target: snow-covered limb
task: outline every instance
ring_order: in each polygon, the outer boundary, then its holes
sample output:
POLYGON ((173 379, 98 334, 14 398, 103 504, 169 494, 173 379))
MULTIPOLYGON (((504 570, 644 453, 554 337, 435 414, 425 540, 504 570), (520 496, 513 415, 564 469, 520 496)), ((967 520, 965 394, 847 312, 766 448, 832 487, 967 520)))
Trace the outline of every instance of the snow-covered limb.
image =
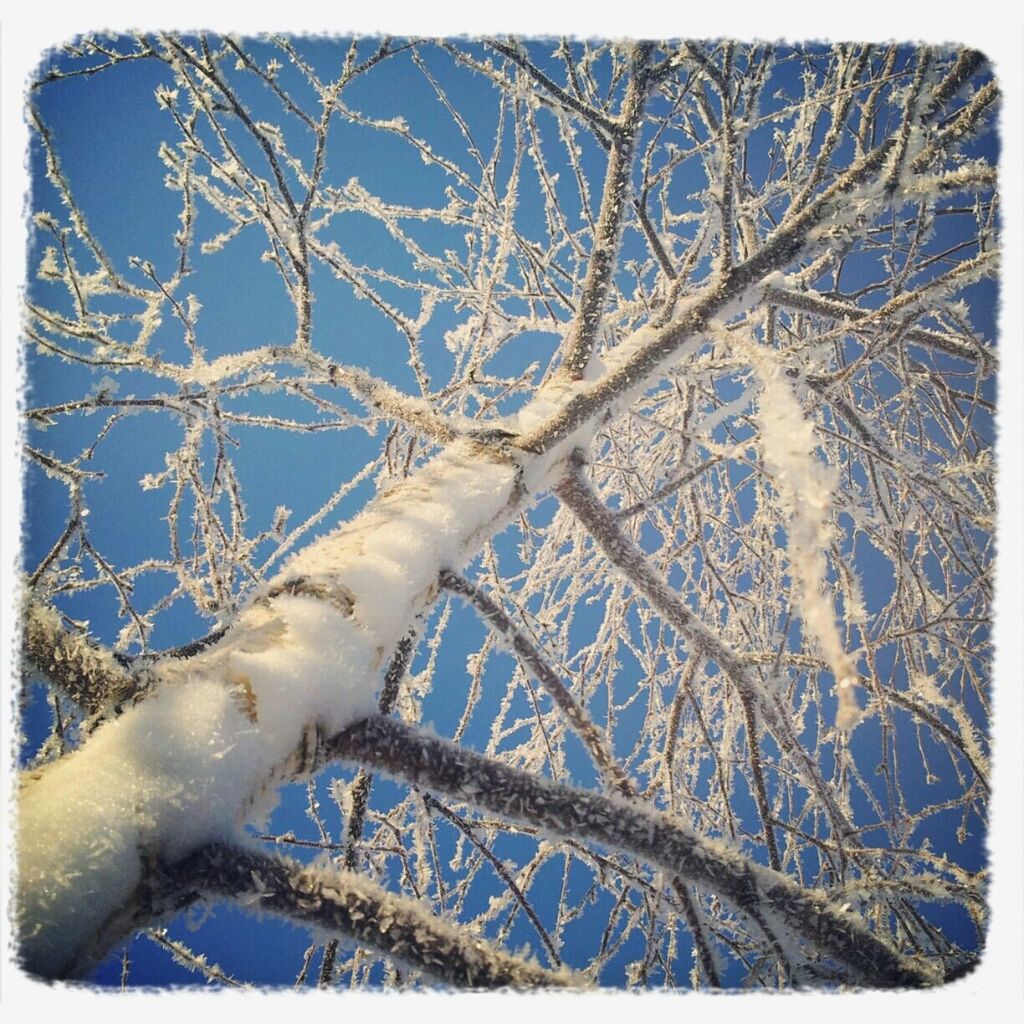
POLYGON ((201 847, 173 864, 157 866, 135 897, 129 913, 124 915, 118 926, 131 928, 133 912, 141 924, 170 911, 176 911, 201 897, 229 898, 258 913, 274 914, 333 935, 340 935, 424 973, 438 982, 460 988, 487 989, 583 986, 582 980, 566 969, 546 970, 530 960, 521 959, 437 917, 419 901, 395 895, 361 875, 321 864, 306 865, 245 847, 216 843, 201 847))
POLYGON ((833 673, 838 703, 836 727, 847 732, 859 724, 861 713, 853 690, 858 680, 855 662, 845 649, 836 624, 834 602, 827 588, 825 552, 830 542, 832 494, 838 482, 838 473, 816 458, 817 443, 813 426, 807 419, 781 367, 768 350, 749 345, 750 360, 762 382, 757 414, 764 460, 772 474, 786 515, 788 554, 796 597, 805 629, 814 640, 833 673))
MULTIPOLYGON (((844 324, 848 323, 851 331, 873 334, 880 329, 879 324, 870 321, 871 311, 862 309, 851 303, 842 301, 807 290, 796 290, 789 288, 774 287, 766 289, 764 298, 767 303, 831 318, 844 324), (862 327, 858 322, 862 320, 869 320, 862 327)), ((902 330, 899 336, 902 341, 916 343, 972 362, 980 359, 994 364, 997 358, 994 352, 966 342, 956 336, 925 328, 909 326, 902 330)))
POLYGON ((352 622, 331 606, 308 597, 283 596, 268 606, 252 606, 226 638, 195 659, 153 668, 160 680, 151 696, 102 726, 78 750, 21 780, 18 819, 18 917, 23 961, 30 971, 50 977, 66 975, 89 954, 98 934, 142 879, 151 857, 175 859, 211 839, 235 836, 242 814, 260 814, 256 806, 273 798, 273 787, 313 721, 334 719, 338 726, 374 709, 371 657, 352 622), (337 650, 348 650, 353 666, 361 664, 362 680, 334 670, 315 651, 326 637, 337 650))
MULTIPOLYGON (((615 757, 604 737, 544 657, 542 653, 490 597, 468 580, 445 569, 441 578, 442 586, 468 599, 494 632, 520 659, 537 681, 543 685, 567 722, 587 749, 609 790, 631 800, 638 798, 635 786, 615 757)), ((677 877, 672 879, 672 886, 683 907, 684 914, 694 939, 705 976, 711 987, 720 987, 719 972, 700 916, 683 881, 677 877)))
POLYGON ((102 925, 140 881, 148 858, 176 859, 206 841, 233 836, 244 816, 257 816, 275 801, 274 786, 286 771, 309 769, 312 763, 289 766, 295 750, 316 723, 331 732, 374 711, 381 664, 436 595, 439 568, 462 563, 504 521, 508 505, 517 495, 517 471, 506 459, 481 460, 477 447, 461 441, 395 491, 382 495, 348 525, 292 558, 262 597, 246 608, 223 638, 193 658, 152 666, 158 681, 153 696, 97 730, 90 741, 64 759, 23 780, 19 803, 19 924, 25 965, 33 972, 55 977, 74 969, 102 925))
POLYGON ((56 610, 30 599, 23 610, 23 633, 22 648, 29 670, 39 672, 61 689, 88 714, 93 714, 108 706, 115 706, 128 701, 140 692, 141 684, 109 651, 81 635, 74 634, 65 629, 56 610))
POLYGON ((662 867, 728 900, 739 912, 763 913, 779 921, 816 951, 836 960, 849 974, 850 982, 882 987, 920 987, 942 980, 906 961, 867 929, 857 916, 839 909, 822 891, 803 889, 788 877, 753 862, 725 844, 700 837, 675 820, 620 797, 599 795, 542 779, 423 733, 395 720, 376 716, 353 725, 324 743, 327 755, 371 764, 407 782, 440 792, 451 798, 514 820, 537 826, 561 838, 593 840, 662 867))
POLYGON ((637 138, 642 124, 648 93, 652 85, 649 70, 651 45, 645 44, 637 47, 632 60, 633 66, 620 117, 613 133, 599 216, 576 315, 564 345, 561 371, 574 381, 582 377, 592 356, 603 316, 608 290, 616 264, 623 223, 631 190, 629 184, 637 138))
POLYGON ((923 147, 915 157, 911 165, 911 171, 919 173, 948 146, 969 136, 974 130, 979 120, 998 102, 999 92, 996 82, 989 82, 978 89, 970 101, 942 129, 928 145, 923 147))

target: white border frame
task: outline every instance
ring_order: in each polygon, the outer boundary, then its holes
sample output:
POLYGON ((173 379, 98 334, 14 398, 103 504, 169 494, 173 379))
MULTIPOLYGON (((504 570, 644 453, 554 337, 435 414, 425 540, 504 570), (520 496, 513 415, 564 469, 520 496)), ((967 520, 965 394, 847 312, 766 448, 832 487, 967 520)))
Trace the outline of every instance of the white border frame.
POLYGON ((147 1016, 154 1023, 226 1011, 224 1000, 245 999, 229 1009, 260 1019, 294 1012, 300 998, 304 1014, 341 1011, 351 1019, 364 1012, 487 1016, 497 1022, 537 1013, 575 1012, 610 1021, 638 1011, 644 1015, 713 1012, 716 1018, 785 1016, 786 1020, 857 1016, 914 1012, 943 1020, 987 1011, 1009 1020, 1024 1006, 1024 915, 1022 801, 1024 790, 1024 672, 1022 521, 1024 514, 1024 402, 1013 387, 1024 385, 1022 318, 1024 171, 1021 142, 1024 137, 1024 16, 1011 16, 1001 0, 934 1, 916 11, 893 0, 855 0, 842 6, 804 0, 772 4, 747 0, 695 5, 659 0, 597 7, 594 1, 513 0, 500 12, 483 0, 452 0, 413 8, 409 0, 379 0, 361 9, 347 5, 334 23, 313 2, 289 7, 251 0, 242 14, 225 4, 180 0, 164 10, 147 11, 135 0, 94 0, 72 8, 59 1, 42 4, 36 13, 10 10, 26 0, 8 0, 8 13, 0 23, 0 72, 2 76, 0 254, 2 331, 0 349, 0 686, 4 695, 0 733, 3 821, 0 849, 0 1004, 20 1021, 41 1014, 101 1013, 109 1021, 147 1016), (27 132, 22 109, 25 85, 44 52, 84 31, 128 29, 156 24, 166 27, 255 32, 465 35, 506 32, 539 36, 778 39, 867 39, 971 44, 993 61, 1003 95, 1000 119, 1002 217, 1005 247, 999 327, 1000 368, 998 402, 999 513, 995 616, 994 814, 989 838, 992 920, 982 966, 961 981, 931 992, 769 997, 706 995, 679 997, 606 992, 580 996, 445 995, 416 997, 382 1007, 376 994, 235 995, 192 992, 124 995, 31 982, 13 964, 10 914, 11 816, 13 805, 13 595, 19 556, 21 510, 16 407, 21 395, 18 313, 25 274, 26 228, 25 213, 27 132), (574 999, 572 1007, 559 1005, 555 999, 574 999), (643 999, 642 1008, 625 1001, 643 999))

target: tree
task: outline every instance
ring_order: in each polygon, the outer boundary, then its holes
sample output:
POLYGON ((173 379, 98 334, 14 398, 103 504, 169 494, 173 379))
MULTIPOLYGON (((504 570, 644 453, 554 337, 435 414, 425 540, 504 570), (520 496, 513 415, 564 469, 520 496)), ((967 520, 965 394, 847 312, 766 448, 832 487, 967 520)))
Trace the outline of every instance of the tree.
POLYGON ((25 730, 36 731, 44 706, 52 726, 25 769, 18 799, 18 920, 23 966, 44 977, 83 977, 134 931, 220 984, 237 980, 162 926, 196 901, 229 900, 314 927, 315 940, 289 969, 300 983, 413 985, 926 986, 971 970, 983 945, 992 517, 993 314, 998 222, 991 119, 999 95, 981 53, 925 47, 664 42, 546 45, 516 41, 242 39, 154 35, 82 38, 48 59, 33 87, 35 271, 26 302, 29 535, 24 602, 25 730), (164 192, 147 193, 157 153, 164 192))

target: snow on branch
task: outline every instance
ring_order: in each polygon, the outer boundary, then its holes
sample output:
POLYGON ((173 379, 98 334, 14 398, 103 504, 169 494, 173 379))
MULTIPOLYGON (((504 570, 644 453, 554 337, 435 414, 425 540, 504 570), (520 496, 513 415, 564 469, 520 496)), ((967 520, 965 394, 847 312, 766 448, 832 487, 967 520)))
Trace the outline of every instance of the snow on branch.
POLYGON ((66 693, 91 720, 51 764, 42 757, 19 779, 17 926, 24 966, 45 978, 80 974, 112 940, 205 893, 308 923, 325 947, 320 980, 332 982, 337 934, 450 985, 526 987, 574 982, 483 942, 485 925, 504 937, 525 915, 554 963, 567 962, 566 928, 602 926, 585 971, 598 980, 643 931, 644 959, 623 966, 627 982, 678 984, 683 920, 694 938, 696 987, 744 967, 744 984, 929 985, 969 957, 918 911, 919 895, 961 899, 983 937, 982 874, 943 866, 909 837, 955 808, 963 844, 988 795, 986 646, 991 579, 991 374, 996 361, 976 313, 997 267, 997 176, 980 137, 999 98, 982 54, 896 46, 779 47, 736 43, 559 44, 554 55, 524 41, 355 40, 334 59, 292 40, 153 34, 129 40, 89 36, 66 47, 32 90, 39 191, 59 214, 37 212, 26 330, 32 359, 55 366, 53 397, 29 413, 31 473, 71 489, 70 515, 37 552, 24 619, 24 663, 54 686, 58 728, 66 693), (147 69, 167 77, 155 92, 165 140, 153 162, 173 198, 167 234, 138 257, 107 250, 54 105, 94 79, 147 69), (490 630, 472 654, 457 738, 491 729, 486 759, 373 715, 375 709, 422 721, 453 692, 438 670, 461 611, 443 587, 471 602, 490 630), (305 868, 242 848, 242 826, 266 820, 285 782, 306 778, 322 844, 339 862, 305 868), (95 507, 166 519, 165 549, 134 554, 135 530, 100 545, 86 528, 95 507), (265 326, 214 304, 226 272, 280 289, 265 326), (370 804, 371 767, 494 816, 478 824, 415 790, 384 814, 370 804), (114 492, 127 416, 159 419, 154 460, 114 492), (562 725, 579 736, 611 797, 546 782, 538 772, 571 770, 562 725), (317 808, 314 777, 326 754, 367 766, 330 789, 343 821, 333 843, 317 808), (158 655, 149 646, 178 611, 217 621, 209 638, 158 655), (860 584, 862 543, 893 569, 893 593, 869 616, 860 584), (93 593, 116 599, 124 628, 111 654, 85 633, 93 593), (565 881, 553 918, 529 886, 563 852, 565 881), (506 828, 542 838, 518 875, 499 852, 506 828), (829 563, 864 646, 844 647, 825 573, 829 563), (812 427, 776 353, 832 409, 812 427), (482 914, 467 895, 490 864, 504 888, 482 914), (830 730, 818 674, 836 677, 840 730, 830 730), (755 353, 743 340, 766 310, 779 334, 755 353), (422 83, 448 134, 394 83, 422 83), (505 646, 520 663, 502 694, 500 675, 484 667, 505 646), (571 878, 583 866, 598 909, 573 905, 571 878), (779 494, 778 508, 747 500, 764 470, 779 494), (294 448, 236 449, 273 428, 294 448), (794 651, 791 607, 818 652, 794 651), (860 729, 853 687, 857 673, 871 695, 860 729), (359 159, 397 161, 378 183, 359 159), (398 863, 392 881, 420 904, 374 886, 398 863), (843 482, 818 453, 827 449, 848 472, 843 482), (522 669, 554 700, 553 719, 522 669), (458 848, 439 854, 435 824, 458 848), (943 790, 922 808, 924 784, 943 790))
POLYGON ((787 524, 787 550, 803 624, 833 672, 838 703, 836 727, 847 732, 858 724, 862 715, 854 692, 858 680, 856 666, 844 646, 836 624, 835 612, 828 585, 825 555, 832 538, 830 522, 833 492, 838 483, 838 472, 817 457, 817 441, 812 423, 806 418, 780 363, 768 350, 748 346, 750 357, 761 383, 757 414, 764 459, 779 492, 787 524))
POLYGON ((28 600, 23 613, 23 655, 30 669, 40 673, 66 693, 87 714, 94 714, 106 708, 122 705, 138 695, 143 686, 109 651, 84 635, 73 633, 65 629, 56 610, 35 600, 28 600))
POLYGON ((175 857, 212 838, 233 834, 242 817, 265 814, 283 777, 309 767, 294 764, 293 751, 317 724, 332 731, 374 710, 377 673, 416 617, 437 594, 437 575, 444 564, 460 564, 502 518, 515 490, 515 469, 500 459, 479 465, 463 442, 392 493, 382 495, 354 521, 293 557, 264 593, 243 612, 219 641, 189 660, 166 660, 152 671, 162 677, 152 696, 102 728, 80 749, 22 782, 19 823, 19 906, 23 954, 31 970, 50 976, 66 973, 101 922, 119 906, 140 879, 147 856, 175 857))
MULTIPOLYGON (((853 330, 874 333, 880 330, 880 324, 871 321, 871 311, 861 309, 850 303, 841 301, 807 290, 798 290, 772 287, 766 290, 764 298, 767 303, 827 317, 849 326, 853 330), (861 326, 861 320, 869 321, 861 326)), ((971 361, 981 360, 994 363, 997 357, 994 352, 963 340, 955 335, 925 328, 909 326, 901 332, 900 338, 907 342, 913 342, 941 352, 971 361)))
POLYGON ((728 900, 738 911, 760 913, 778 921, 818 951, 837 960, 849 973, 852 982, 889 987, 917 987, 933 983, 936 978, 900 958, 888 945, 874 936, 855 915, 841 910, 821 891, 803 889, 787 877, 759 866, 725 844, 701 838, 668 817, 618 797, 600 795, 564 786, 511 768, 496 761, 419 732, 395 720, 376 716, 355 724, 325 742, 326 755, 369 763, 408 783, 432 789, 472 806, 539 827, 559 838, 593 840, 665 868, 728 900))
POLYGON ((349 871, 318 864, 308 866, 250 849, 214 843, 196 850, 184 859, 160 869, 148 883, 146 917, 167 904, 179 910, 184 902, 211 897, 231 899, 258 914, 273 914, 346 939, 394 959, 444 985, 465 989, 516 989, 581 986, 583 981, 565 969, 547 971, 533 962, 512 955, 486 941, 438 917, 419 901, 396 895, 364 877, 349 871))

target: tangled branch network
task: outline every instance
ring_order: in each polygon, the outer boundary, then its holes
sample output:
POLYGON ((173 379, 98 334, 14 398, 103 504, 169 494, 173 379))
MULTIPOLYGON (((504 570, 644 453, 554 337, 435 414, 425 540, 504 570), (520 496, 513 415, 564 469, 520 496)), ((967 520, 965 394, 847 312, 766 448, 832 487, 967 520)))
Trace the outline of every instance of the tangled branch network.
POLYGON ((145 35, 81 37, 46 56, 28 93, 34 221, 24 315, 26 499, 16 886, 17 956, 31 976, 127 986, 178 983, 191 971, 215 986, 769 988, 930 987, 972 970, 984 945, 994 483, 992 458, 999 211, 993 128, 999 93, 982 53, 895 45, 397 39, 145 35))

